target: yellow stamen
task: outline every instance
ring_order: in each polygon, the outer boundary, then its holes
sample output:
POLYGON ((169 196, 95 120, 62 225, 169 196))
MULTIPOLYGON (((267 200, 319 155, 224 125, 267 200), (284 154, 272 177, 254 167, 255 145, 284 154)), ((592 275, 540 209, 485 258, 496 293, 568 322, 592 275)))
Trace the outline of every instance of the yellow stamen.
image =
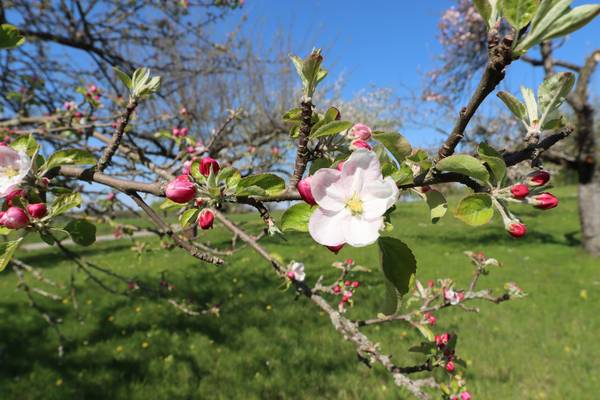
POLYGON ((351 211, 352 215, 358 215, 362 214, 363 210, 363 203, 361 199, 356 195, 358 194, 354 194, 346 203, 346 207, 351 211))

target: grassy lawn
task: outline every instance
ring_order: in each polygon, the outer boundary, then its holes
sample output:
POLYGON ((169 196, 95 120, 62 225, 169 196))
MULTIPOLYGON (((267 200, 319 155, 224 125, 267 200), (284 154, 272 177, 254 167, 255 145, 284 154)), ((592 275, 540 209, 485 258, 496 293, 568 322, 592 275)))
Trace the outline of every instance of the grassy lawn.
MULTIPOLYGON (((221 316, 187 317, 163 301, 110 295, 78 273, 79 319, 70 304, 56 303, 40 298, 39 302, 64 320, 62 331, 68 339, 64 357, 57 357, 57 336, 28 304, 24 293, 15 289, 16 277, 8 269, 0 274, 0 399, 325 399, 390 399, 407 398, 380 368, 369 369, 358 361, 351 345, 342 341, 329 322, 308 300, 278 290, 279 282, 266 264, 251 252, 239 251, 222 267, 204 266, 178 250, 146 254, 138 261, 126 240, 100 244, 78 251, 101 266, 107 266, 120 273, 139 278, 157 287, 162 273, 175 287, 174 294, 200 305, 221 304, 221 316)), ((501 289, 506 281, 514 281, 530 294, 527 298, 497 305, 480 304, 481 314, 452 310, 438 314, 437 331, 452 330, 459 332, 458 354, 468 361, 467 380, 475 399, 596 399, 600 378, 600 347, 596 342, 600 326, 600 263, 580 250, 575 191, 572 187, 554 191, 562 198, 559 207, 549 211, 517 210, 530 229, 527 238, 517 241, 505 235, 497 216, 494 224, 472 230, 448 215, 436 225, 429 224, 427 207, 421 203, 400 204, 395 215, 395 234, 411 246, 418 260, 418 277, 423 281, 435 277, 452 277, 463 287, 473 272, 463 250, 481 250, 503 262, 503 267, 482 278, 479 286, 501 289)), ((309 282, 314 282, 320 274, 335 276, 331 262, 351 257, 375 271, 358 276, 363 284, 355 294, 356 306, 348 313, 353 319, 376 315, 383 300, 383 284, 377 269, 377 249, 344 249, 337 257, 312 243, 306 235, 288 235, 288 242, 272 238, 265 241, 272 252, 305 261, 309 282)), ((407 325, 396 323, 367 330, 391 354, 399 365, 411 365, 417 358, 405 350, 420 340, 407 325)), ((72 268, 54 249, 16 255, 24 261, 41 268, 47 277, 67 282, 72 268)), ((236 219, 256 232, 262 227, 259 217, 244 215, 236 219)), ((215 245, 226 246, 224 231, 217 229, 206 234, 215 245)), ((155 247, 155 239, 144 239, 155 247)), ((110 283, 124 290, 124 284, 110 283)))

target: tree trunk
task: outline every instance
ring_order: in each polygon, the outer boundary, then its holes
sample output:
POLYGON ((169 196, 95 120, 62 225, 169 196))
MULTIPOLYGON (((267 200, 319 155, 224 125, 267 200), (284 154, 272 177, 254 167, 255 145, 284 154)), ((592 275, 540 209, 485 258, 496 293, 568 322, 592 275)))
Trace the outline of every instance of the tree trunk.
POLYGON ((580 183, 578 190, 579 212, 582 234, 582 242, 585 249, 591 254, 600 258, 600 174, 597 170, 593 180, 587 183, 580 183))

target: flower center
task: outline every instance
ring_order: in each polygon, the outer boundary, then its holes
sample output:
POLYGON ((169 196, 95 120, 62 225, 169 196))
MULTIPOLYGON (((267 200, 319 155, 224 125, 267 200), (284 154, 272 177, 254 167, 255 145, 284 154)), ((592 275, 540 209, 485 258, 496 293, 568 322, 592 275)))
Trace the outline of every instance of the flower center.
POLYGON ((361 199, 359 198, 357 194, 354 194, 346 203, 346 207, 351 211, 352 215, 358 215, 362 214, 363 210, 363 203, 361 199))
POLYGON ((3 175, 9 178, 11 178, 18 175, 19 173, 19 171, 18 170, 11 167, 0 167, 0 175, 3 175))

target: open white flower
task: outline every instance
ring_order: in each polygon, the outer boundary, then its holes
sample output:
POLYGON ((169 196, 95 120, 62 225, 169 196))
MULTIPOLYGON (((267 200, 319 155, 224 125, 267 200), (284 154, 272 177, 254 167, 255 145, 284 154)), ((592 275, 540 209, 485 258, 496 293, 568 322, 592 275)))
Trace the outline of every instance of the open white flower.
POLYGON ((18 152, 7 146, 0 146, 0 198, 6 197, 10 193, 20 184, 31 168, 31 161, 25 152, 21 151, 18 152))
POLYGON ((305 277, 304 264, 299 262, 293 262, 290 264, 290 268, 288 272, 288 276, 289 278, 300 282, 304 281, 305 277))
POLYGON ((342 170, 327 168, 320 169, 313 176, 311 182, 311 190, 318 207, 311 217, 309 223, 309 233, 316 242, 326 246, 334 246, 346 243, 355 247, 360 247, 370 245, 378 239, 380 229, 384 227, 383 214, 397 201, 399 192, 394 181, 391 177, 383 178, 378 158, 374 152, 360 149, 354 152, 343 165, 342 170))

